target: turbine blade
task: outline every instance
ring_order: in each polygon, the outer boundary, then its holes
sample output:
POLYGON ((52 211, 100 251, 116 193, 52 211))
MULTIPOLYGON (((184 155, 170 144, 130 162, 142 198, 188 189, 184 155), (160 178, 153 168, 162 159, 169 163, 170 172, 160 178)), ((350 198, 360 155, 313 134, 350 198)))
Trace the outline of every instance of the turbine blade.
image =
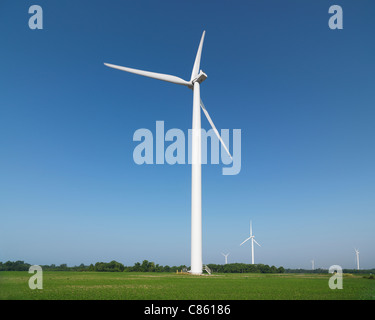
POLYGON ((205 115, 216 135, 220 141, 222 145, 231 159, 232 159, 232 157, 229 151, 221 137, 213 122, 204 105, 202 100, 200 100, 201 106, 202 109, 205 115))
POLYGON ((240 246, 250 239, 252 238, 250 237, 248 238, 240 244, 240 246))
POLYGON ((257 245, 261 247, 261 246, 253 237, 253 240, 257 245))
POLYGON ((250 221, 250 236, 252 236, 252 221, 250 221))
POLYGON ((182 85, 189 86, 191 87, 191 83, 182 79, 178 77, 166 74, 157 73, 153 72, 145 71, 131 68, 114 65, 113 64, 103 63, 108 67, 131 73, 136 74, 147 77, 160 80, 169 82, 182 85))
POLYGON ((203 31, 203 32, 198 49, 195 60, 192 72, 190 81, 194 80, 194 78, 196 78, 199 73, 201 56, 203 45, 205 35, 205 31, 203 31))

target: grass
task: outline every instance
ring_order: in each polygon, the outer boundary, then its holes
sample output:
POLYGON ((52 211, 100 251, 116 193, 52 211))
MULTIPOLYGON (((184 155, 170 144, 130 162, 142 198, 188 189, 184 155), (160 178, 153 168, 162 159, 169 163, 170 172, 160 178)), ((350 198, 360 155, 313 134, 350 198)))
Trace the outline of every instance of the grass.
POLYGON ((169 273, 144 273, 126 272, 118 273, 82 272, 66 272, 52 271, 43 273, 43 290, 31 290, 28 286, 28 281, 31 275, 26 272, 8 271, 0 273, 0 300, 19 300, 49 299, 60 300, 139 300, 143 299, 158 300, 234 300, 272 300, 276 299, 291 300, 356 300, 360 299, 375 300, 375 280, 368 279, 358 275, 344 275, 342 290, 331 290, 328 285, 330 274, 218 274, 210 276, 202 276, 180 275, 169 273))

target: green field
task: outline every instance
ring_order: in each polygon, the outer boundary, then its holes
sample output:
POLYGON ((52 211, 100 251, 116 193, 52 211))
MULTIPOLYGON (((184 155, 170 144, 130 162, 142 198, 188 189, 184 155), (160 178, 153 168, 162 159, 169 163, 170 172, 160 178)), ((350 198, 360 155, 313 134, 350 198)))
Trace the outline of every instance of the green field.
POLYGON ((0 299, 67 299, 74 300, 91 299, 132 300, 136 299, 169 300, 229 300, 233 299, 246 300, 253 299, 257 300, 264 299, 270 300, 277 299, 291 300, 308 299, 331 300, 358 299, 375 300, 375 280, 367 279, 360 275, 354 275, 344 274, 342 290, 331 290, 328 285, 329 274, 219 274, 208 276, 196 276, 167 273, 103 272, 66 272, 52 271, 43 273, 43 290, 31 290, 28 286, 28 281, 31 275, 26 272, 10 271, 1 271, 0 276, 0 299))

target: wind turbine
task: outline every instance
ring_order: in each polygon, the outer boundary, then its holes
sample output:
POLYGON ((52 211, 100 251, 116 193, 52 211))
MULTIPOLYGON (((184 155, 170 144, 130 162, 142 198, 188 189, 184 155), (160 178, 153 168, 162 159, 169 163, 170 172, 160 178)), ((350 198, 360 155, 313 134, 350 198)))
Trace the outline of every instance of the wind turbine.
POLYGON ((201 172, 201 118, 200 107, 202 109, 222 145, 232 160, 228 149, 222 139, 206 109, 200 97, 200 85, 208 77, 200 68, 200 64, 203 45, 205 35, 205 31, 203 31, 194 63, 190 81, 187 81, 175 76, 146 71, 105 63, 104 64, 109 67, 136 74, 143 76, 173 83, 185 86, 193 90, 193 104, 192 127, 192 156, 191 201, 191 268, 190 272, 193 274, 202 274, 202 263, 202 195, 201 172))
POLYGON ((314 260, 311 260, 312 266, 312 270, 315 270, 314 264, 314 260))
POLYGON ((225 258, 225 264, 227 264, 227 257, 228 257, 230 253, 226 254, 222 253, 222 254, 225 258))
POLYGON ((255 236, 253 235, 252 234, 252 223, 250 220, 250 237, 248 238, 239 245, 241 245, 245 243, 246 242, 251 239, 252 255, 252 264, 254 264, 254 242, 259 246, 261 247, 259 243, 255 240, 255 236))
POLYGON ((359 270, 359 251, 356 249, 355 248, 356 258, 357 266, 357 270, 359 270))

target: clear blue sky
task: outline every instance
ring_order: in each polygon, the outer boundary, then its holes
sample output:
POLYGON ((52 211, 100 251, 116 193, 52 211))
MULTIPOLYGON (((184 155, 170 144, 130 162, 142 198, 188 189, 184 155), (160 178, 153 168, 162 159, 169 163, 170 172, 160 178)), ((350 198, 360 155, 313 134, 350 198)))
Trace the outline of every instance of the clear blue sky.
MULTIPOLYGON (((250 262, 250 246, 238 246, 248 236, 250 218, 257 241, 263 246, 256 247, 255 262, 294 268, 311 268, 310 260, 315 259, 315 266, 327 268, 335 263, 345 268, 355 268, 354 247, 359 248, 361 268, 375 268, 375 95, 375 18, 375 3, 371 1, 185 1, 24 1, 2 0, 0 6, 0 261, 23 260, 33 264, 88 264, 100 261, 116 260, 128 265, 147 259, 163 265, 190 265, 190 208, 191 168, 187 165, 136 165, 133 160, 133 133, 141 127, 155 131, 155 121, 164 119, 166 129, 177 128, 187 131, 191 127, 192 93, 184 87, 141 77, 105 67, 104 62, 171 74, 189 80, 201 33, 206 30, 201 67, 209 76, 201 88, 202 97, 217 127, 242 130, 242 170, 238 176, 222 176, 222 165, 203 165, 203 263, 224 263, 221 252, 230 252, 229 262, 250 262), (44 13, 44 30, 28 29, 28 8, 32 3, 42 6, 44 13), (330 30, 328 9, 331 4, 341 4, 344 12, 344 30, 330 30)), ((202 126, 208 130, 209 124, 202 113, 202 126)))

